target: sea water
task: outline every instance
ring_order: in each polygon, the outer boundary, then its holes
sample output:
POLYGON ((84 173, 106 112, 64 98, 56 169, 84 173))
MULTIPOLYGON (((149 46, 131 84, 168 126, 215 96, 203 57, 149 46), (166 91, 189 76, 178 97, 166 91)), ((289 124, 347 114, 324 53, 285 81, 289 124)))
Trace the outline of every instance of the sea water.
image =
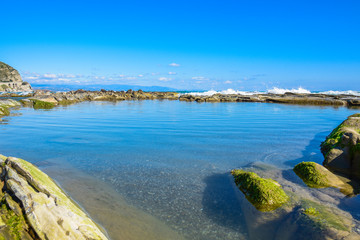
POLYGON ((254 162, 264 162, 282 169, 289 169, 301 161, 314 161, 319 163, 323 161, 319 145, 333 129, 350 115, 360 111, 352 109, 344 108, 287 105, 266 103, 205 103, 170 101, 123 101, 119 102, 85 102, 68 106, 62 106, 49 110, 35 110, 30 107, 12 111, 13 115, 5 118, 1 126, 0 153, 7 156, 16 156, 27 160, 38 166, 56 180, 74 200, 81 204, 98 223, 108 230, 109 236, 114 239, 247 239, 248 235, 239 202, 243 196, 239 190, 235 188, 229 173, 231 169, 242 167, 254 162))

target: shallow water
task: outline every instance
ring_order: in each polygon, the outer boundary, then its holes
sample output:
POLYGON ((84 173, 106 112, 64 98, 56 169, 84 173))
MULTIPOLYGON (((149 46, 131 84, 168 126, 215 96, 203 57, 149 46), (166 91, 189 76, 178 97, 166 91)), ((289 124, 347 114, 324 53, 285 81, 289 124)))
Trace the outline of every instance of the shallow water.
MULTIPOLYGON (((359 111, 343 108, 303 106, 260 103, 203 103, 171 101, 124 101, 122 102, 88 102, 47 110, 36 110, 28 108, 12 111, 18 116, 6 117, 7 125, 0 125, 1 134, 0 143, 2 154, 23 158, 37 165, 60 183, 73 198, 86 208, 93 218, 106 228, 113 239, 136 239, 179 239, 183 237, 189 239, 248 239, 247 232, 239 202, 242 195, 234 187, 228 171, 258 161, 273 164, 280 168, 287 169, 304 160, 321 163, 323 159, 319 149, 320 144, 330 132, 348 116, 359 111)), ((349 207, 354 215, 359 214, 358 209, 349 207)), ((349 200, 350 207, 357 200, 349 200)))

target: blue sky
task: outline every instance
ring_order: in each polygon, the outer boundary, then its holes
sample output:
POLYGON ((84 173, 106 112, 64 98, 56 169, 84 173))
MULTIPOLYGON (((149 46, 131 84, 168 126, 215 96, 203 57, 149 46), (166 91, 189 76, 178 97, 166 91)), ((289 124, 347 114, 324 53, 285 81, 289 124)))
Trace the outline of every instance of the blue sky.
POLYGON ((302 87, 312 90, 360 90, 360 2, 355 0, 329 1, 241 1, 187 1, 141 1, 137 0, 127 1, 66 1, 18 1, 14 0, 1 2, 0 61, 6 62, 21 71, 23 78, 31 83, 66 84, 125 84, 150 86, 154 85, 185 89, 221 90, 229 88, 240 90, 265 90, 272 87, 293 88, 302 87))

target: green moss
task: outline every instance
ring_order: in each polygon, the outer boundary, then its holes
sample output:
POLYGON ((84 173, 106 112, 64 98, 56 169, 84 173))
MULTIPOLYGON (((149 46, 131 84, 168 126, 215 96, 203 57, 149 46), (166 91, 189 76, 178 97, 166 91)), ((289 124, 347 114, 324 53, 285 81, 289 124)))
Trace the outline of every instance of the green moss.
POLYGON ((301 162, 294 167, 294 171, 304 182, 307 186, 315 188, 320 188, 331 187, 331 186, 328 182, 326 176, 318 171, 316 167, 316 163, 312 162, 301 162))
POLYGON ((347 231, 347 232, 351 231, 351 222, 349 225, 345 224, 343 220, 341 215, 337 214, 336 213, 331 207, 328 207, 322 204, 309 200, 304 200, 301 202, 301 206, 307 210, 303 211, 303 213, 311 220, 322 228, 328 228, 328 227, 337 229, 338 230, 347 231))
POLYGON ((4 198, 5 197, 3 197, 0 202, 1 207, 0 208, 0 215, 2 220, 6 225, 9 230, 9 232, 13 238, 13 239, 17 240, 21 240, 22 238, 22 233, 27 230, 27 225, 24 216, 22 215, 19 216, 15 214, 13 210, 12 210, 8 207, 4 198))
POLYGON ((308 215, 316 216, 320 214, 319 213, 314 207, 310 207, 306 209, 302 212, 308 215))
POLYGON ((9 116, 10 115, 10 111, 9 111, 8 107, 4 106, 0 106, 0 116, 9 116))
POLYGON ((323 153, 327 153, 332 149, 336 147, 340 146, 340 141, 342 136, 344 132, 342 129, 343 125, 343 123, 342 123, 331 132, 329 136, 328 135, 325 141, 321 143, 321 149, 323 153))
POLYGON ((54 105, 56 104, 52 103, 43 101, 35 99, 32 99, 33 103, 34 110, 35 109, 50 109, 56 106, 54 105))
POLYGON ((288 197, 283 190, 279 184, 275 181, 271 179, 265 179, 260 177, 255 173, 236 169, 231 171, 231 173, 234 177, 235 182, 239 189, 244 193, 246 197, 258 210, 263 211, 271 211, 276 209, 288 201, 288 197))

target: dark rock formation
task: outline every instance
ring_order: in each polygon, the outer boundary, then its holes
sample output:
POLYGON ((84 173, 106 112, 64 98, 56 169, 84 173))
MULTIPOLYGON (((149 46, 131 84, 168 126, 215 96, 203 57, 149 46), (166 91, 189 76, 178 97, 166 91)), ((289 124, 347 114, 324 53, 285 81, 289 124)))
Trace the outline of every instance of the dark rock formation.
POLYGON ((360 178, 360 114, 355 114, 348 117, 347 119, 331 132, 331 133, 321 145, 321 150, 325 158, 324 163, 323 161, 324 166, 334 171, 345 175, 351 177, 360 178))

